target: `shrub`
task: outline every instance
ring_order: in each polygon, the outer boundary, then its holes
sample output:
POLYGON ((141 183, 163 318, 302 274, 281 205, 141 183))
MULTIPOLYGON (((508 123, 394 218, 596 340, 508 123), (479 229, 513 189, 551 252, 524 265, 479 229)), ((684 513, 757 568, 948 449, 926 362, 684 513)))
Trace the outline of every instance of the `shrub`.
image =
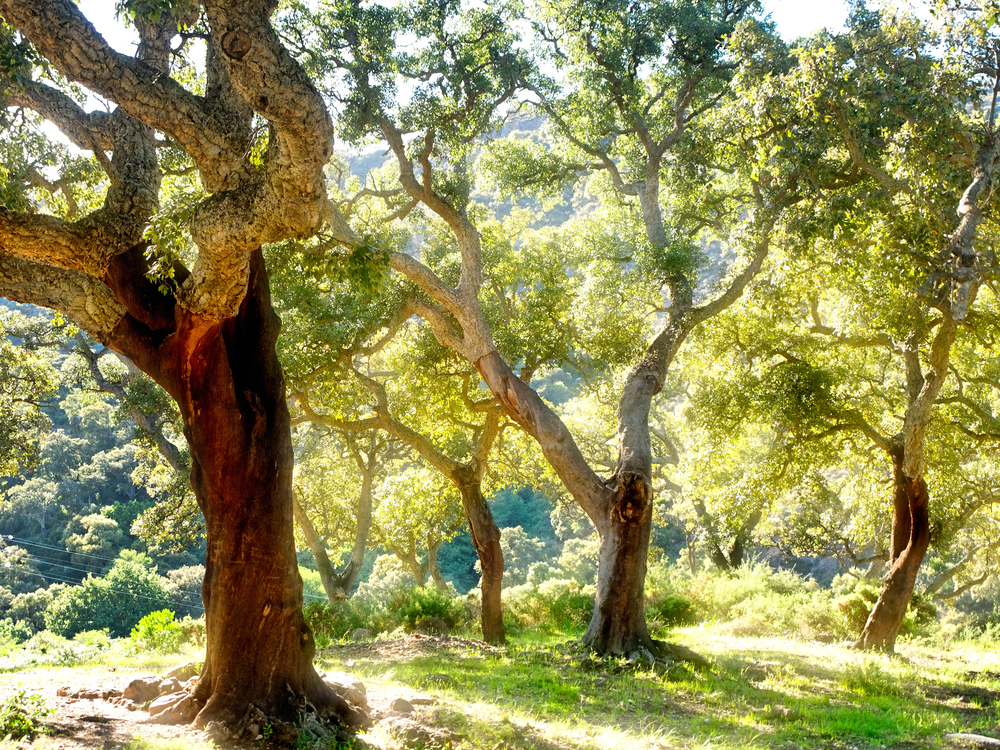
POLYGON ((509 589, 504 592, 504 616, 506 625, 513 633, 529 629, 545 632, 571 632, 581 630, 586 627, 592 615, 595 595, 594 586, 583 586, 575 580, 553 579, 539 585, 527 584, 509 589))
MULTIPOLYGON (((867 579, 851 579, 845 576, 839 576, 834 583, 834 590, 842 594, 836 601, 836 606, 840 613, 846 630, 850 635, 858 635, 863 629, 880 593, 880 588, 877 583, 867 579)), ((925 635, 936 622, 937 610, 930 598, 915 593, 912 597, 899 632, 901 636, 925 635)))
POLYGON ((396 591, 389 601, 391 610, 398 613, 401 625, 410 632, 434 625, 434 621, 442 622, 449 630, 464 622, 466 612, 462 602, 433 587, 415 587, 396 591))
POLYGON ((697 617, 694 605, 687 599, 671 593, 667 593, 652 599, 646 606, 647 617, 662 623, 667 626, 673 626, 690 624, 696 622, 697 617))
POLYGON ((99 650, 110 648, 112 643, 107 631, 101 630, 95 630, 91 631, 83 631, 77 634, 73 640, 88 648, 99 650))
POLYGON ((88 577, 81 585, 67 588, 60 592, 45 612, 45 622, 51 632, 70 637, 83 630, 107 630, 112 637, 126 637, 141 618, 153 611, 158 603, 166 600, 166 591, 162 579, 157 575, 151 561, 146 555, 126 549, 115 562, 105 578, 88 577))
POLYGON ((207 636, 206 623, 204 616, 197 618, 191 618, 188 614, 176 623, 180 630, 182 636, 183 642, 200 646, 205 645, 207 636))
POLYGON ((0 619, 0 642, 9 641, 13 644, 22 643, 30 638, 34 632, 28 623, 20 621, 15 621, 10 618, 0 619))
POLYGON ((12 620, 22 625, 28 629, 29 635, 45 629, 44 613, 54 600, 53 594, 66 587, 59 584, 60 588, 54 592, 50 590, 42 589, 17 595, 12 599, 7 614, 12 620))
POLYGON ((36 694, 28 694, 24 689, 20 689, 0 704, 0 738, 7 737, 16 740, 34 735, 40 731, 41 727, 40 721, 42 717, 54 711, 54 709, 48 708, 40 695, 36 694))
POLYGON ((133 649, 137 652, 147 651, 166 653, 175 652, 183 642, 184 636, 179 626, 174 621, 174 611, 165 609, 152 612, 141 619, 131 632, 130 637, 133 649))

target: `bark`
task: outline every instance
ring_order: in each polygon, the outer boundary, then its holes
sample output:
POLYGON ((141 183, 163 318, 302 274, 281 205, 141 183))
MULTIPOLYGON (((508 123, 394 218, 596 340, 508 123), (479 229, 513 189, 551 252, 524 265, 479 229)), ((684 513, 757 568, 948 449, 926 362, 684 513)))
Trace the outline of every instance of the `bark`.
POLYGON ((594 613, 582 641, 596 652, 604 654, 626 654, 641 648, 657 653, 657 649, 649 635, 644 614, 644 587, 652 517, 652 488, 642 476, 622 479, 601 535, 596 596, 594 613))
POLYGON ((444 593, 448 593, 448 588, 447 583, 441 574, 437 559, 437 554, 444 541, 432 543, 428 539, 428 554, 427 569, 431 579, 438 590, 444 593))
POLYGON ((501 535, 482 492, 481 481, 471 471, 467 471, 471 476, 458 483, 466 517, 468 521, 473 545, 481 562, 481 593, 482 603, 481 624, 484 641, 493 644, 502 644, 506 642, 506 633, 502 615, 501 598, 504 561, 500 543, 501 535))
POLYGON ((892 564, 879 597, 855 645, 858 648, 879 650, 891 653, 911 599, 918 572, 930 542, 929 507, 928 487, 922 477, 914 480, 906 476, 903 469, 905 460, 903 449, 896 447, 892 453, 894 468, 894 510, 892 564), (907 536, 903 545, 902 532, 896 529, 905 529, 907 536))
POLYGON ((375 463, 374 458, 369 465, 359 460, 362 467, 362 485, 359 493, 356 511, 356 526, 354 542, 350 559, 341 571, 337 572, 327 554, 325 545, 297 498, 293 498, 295 519, 316 562, 322 585, 330 603, 349 597, 362 567, 372 520, 372 489, 375 472, 375 463))
POLYGON ((252 254, 250 288, 235 318, 214 323, 176 309, 176 326, 170 331, 151 331, 127 316, 107 342, 147 372, 174 397, 180 408, 192 457, 191 482, 206 523, 207 551, 203 598, 207 623, 206 663, 193 696, 203 704, 195 723, 200 726, 216 721, 238 726, 251 705, 276 719, 297 720, 303 698, 321 713, 357 725, 365 718, 324 684, 312 666, 315 644, 302 616, 302 592, 292 531, 292 449, 284 383, 274 347, 280 324, 272 309, 262 255, 259 251, 252 254))
MULTIPOLYGON (((485 641, 498 644, 507 642, 502 616, 501 598, 504 563, 500 543, 501 533, 494 520, 488 504, 482 492, 482 480, 488 466, 488 458, 500 429, 500 415, 492 403, 476 404, 466 397, 470 411, 486 411, 486 419, 475 441, 473 455, 470 461, 462 463, 451 458, 435 446, 429 438, 399 421, 389 411, 387 392, 381 383, 355 370, 355 376, 376 398, 374 418, 353 422, 331 419, 317 414, 310 407, 305 393, 296 390, 296 397, 309 420, 347 431, 358 431, 376 428, 383 430, 415 450, 434 468, 449 479, 459 490, 474 547, 480 560, 482 573, 481 593, 482 599, 481 627, 485 641)), ((413 571, 420 569, 415 561, 408 564, 413 571)))

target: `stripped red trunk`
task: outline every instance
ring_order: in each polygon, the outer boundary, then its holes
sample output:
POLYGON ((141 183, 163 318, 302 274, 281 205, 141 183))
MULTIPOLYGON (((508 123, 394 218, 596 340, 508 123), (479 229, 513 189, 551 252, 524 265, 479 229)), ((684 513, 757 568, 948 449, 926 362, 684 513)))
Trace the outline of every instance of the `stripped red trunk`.
POLYGON ((366 720, 322 682, 312 665, 315 643, 302 615, 302 590, 293 537, 292 477, 293 457, 284 383, 275 348, 280 322, 272 309, 263 257, 258 250, 252 257, 250 288, 237 316, 215 324, 175 308, 171 330, 151 332, 130 317, 116 329, 111 345, 127 354, 178 401, 192 458, 191 483, 206 522, 207 552, 203 595, 207 626, 205 665, 194 695, 203 704, 195 722, 201 726, 216 721, 238 727, 252 706, 274 719, 296 720, 304 700, 324 714, 355 725, 366 720))
POLYGON ((500 543, 501 533, 494 520, 488 505, 482 493, 481 483, 470 469, 467 477, 458 482, 464 509, 469 525, 472 542, 480 561, 482 574, 481 581, 481 591, 482 603, 481 624, 484 640, 492 644, 502 644, 506 642, 506 632, 502 616, 501 599, 504 560, 500 543))
POLYGON ((903 449, 895 449, 892 453, 894 468, 894 506, 891 555, 892 565, 879 597, 855 645, 859 648, 892 652, 913 593, 916 578, 930 542, 929 499, 927 485, 923 478, 913 480, 903 473, 903 449))

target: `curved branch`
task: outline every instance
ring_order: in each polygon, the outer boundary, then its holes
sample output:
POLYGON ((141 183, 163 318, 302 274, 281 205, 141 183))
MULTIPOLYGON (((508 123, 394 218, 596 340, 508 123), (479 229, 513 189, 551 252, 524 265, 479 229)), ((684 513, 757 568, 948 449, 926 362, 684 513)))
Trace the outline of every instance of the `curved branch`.
POLYGON ((2 251, 0 244, 0 296, 18 302, 46 307, 61 312, 98 341, 107 341, 112 332, 126 314, 125 308, 117 301, 109 288, 90 275, 77 271, 64 269, 17 257, 2 251))

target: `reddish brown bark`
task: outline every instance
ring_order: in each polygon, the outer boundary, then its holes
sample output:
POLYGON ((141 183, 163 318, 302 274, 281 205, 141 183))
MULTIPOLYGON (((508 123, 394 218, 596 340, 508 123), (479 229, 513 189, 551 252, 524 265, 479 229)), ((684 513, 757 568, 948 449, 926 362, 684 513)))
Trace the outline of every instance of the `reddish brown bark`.
MULTIPOLYGON (((292 477, 293 458, 284 382, 274 347, 281 322, 273 312, 262 256, 259 250, 252 254, 250 288, 236 316, 219 323, 209 322, 175 307, 171 321, 162 309, 137 320, 127 315, 115 330, 108 344, 126 354, 174 397, 180 408, 192 457, 191 483, 206 521, 208 549, 203 594, 207 625, 206 663, 194 695, 203 705, 195 721, 201 727, 215 720, 238 726, 251 705, 275 719, 296 720, 305 700, 320 713, 346 724, 361 724, 367 719, 324 684, 312 666, 315 644, 302 616, 302 591, 293 538, 292 477)), ((122 279, 114 268, 108 278, 113 289, 122 279)), ((118 271, 137 258, 134 254, 119 261, 118 271)), ((140 309, 150 311, 148 293, 140 309)), ((129 277, 134 291, 135 267, 129 277)))
POLYGON ((479 557, 482 575, 480 584, 482 601, 481 625, 484 640, 492 644, 502 644, 506 642, 506 632, 502 615, 501 598, 504 561, 500 543, 501 535, 482 492, 481 482, 472 470, 465 470, 456 482, 460 490, 465 514, 468 521, 473 545, 479 557))
POLYGON ((903 449, 897 448, 892 451, 894 467, 894 504, 892 565, 881 592, 861 634, 855 644, 857 648, 879 650, 891 653, 913 594, 916 578, 930 542, 930 530, 928 510, 929 500, 927 485, 923 478, 912 480, 903 473, 903 449))

